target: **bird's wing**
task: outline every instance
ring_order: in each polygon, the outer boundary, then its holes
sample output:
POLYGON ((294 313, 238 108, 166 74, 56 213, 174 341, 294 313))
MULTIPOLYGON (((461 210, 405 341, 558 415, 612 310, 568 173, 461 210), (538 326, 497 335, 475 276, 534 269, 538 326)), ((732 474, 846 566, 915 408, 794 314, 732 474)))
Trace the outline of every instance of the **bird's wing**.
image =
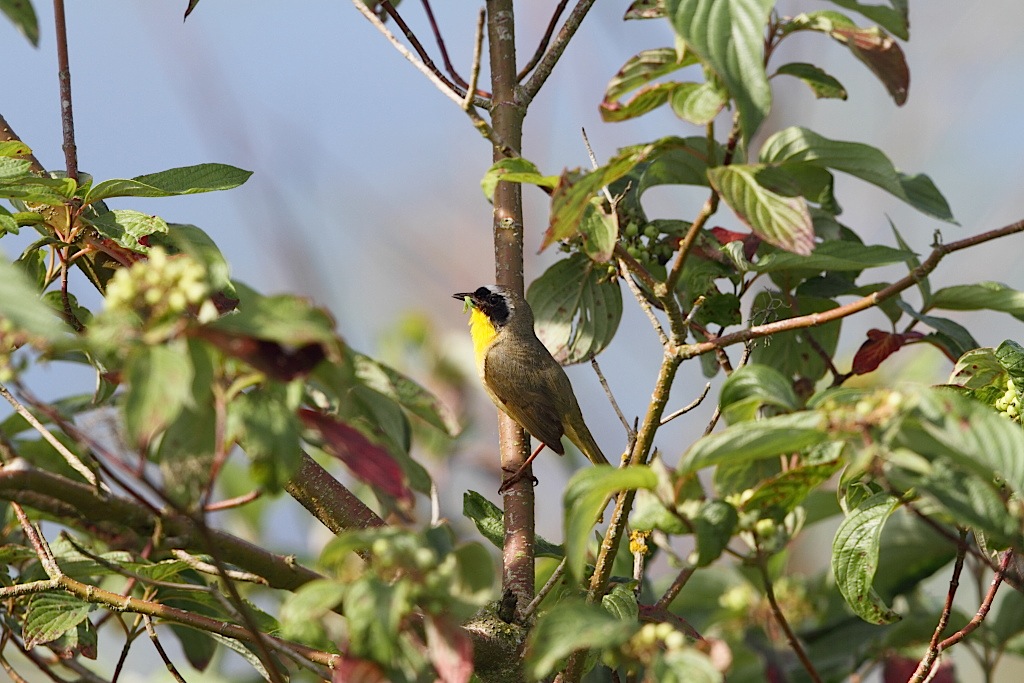
MULTIPOLYGON (((561 416, 557 409, 544 365, 538 366, 538 350, 547 355, 546 349, 531 349, 528 344, 510 345, 499 341, 487 352, 488 360, 496 353, 501 353, 502 363, 484 362, 484 379, 491 392, 498 400, 503 410, 533 436, 560 455, 564 453, 561 438, 563 431, 561 416), (511 386, 517 387, 515 391, 508 391, 511 386)), ((552 358, 557 370, 562 371, 552 358)))

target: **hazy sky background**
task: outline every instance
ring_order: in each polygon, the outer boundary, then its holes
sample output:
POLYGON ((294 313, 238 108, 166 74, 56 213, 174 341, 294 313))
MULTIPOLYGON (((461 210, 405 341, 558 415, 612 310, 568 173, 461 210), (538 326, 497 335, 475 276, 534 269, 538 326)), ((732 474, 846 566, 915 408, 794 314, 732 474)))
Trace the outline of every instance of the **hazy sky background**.
MULTIPOLYGON (((354 346, 372 354, 399 314, 418 310, 433 320, 443 344, 470 366, 470 353, 460 305, 449 294, 493 281, 490 210, 478 182, 490 164, 491 150, 458 109, 396 53, 348 2, 273 3, 205 0, 183 24, 184 2, 108 2, 69 2, 67 9, 79 166, 100 181, 215 160, 256 171, 249 183, 231 192, 152 200, 134 199, 110 202, 113 208, 136 208, 175 222, 194 223, 212 234, 240 279, 265 292, 301 292, 334 311, 340 331, 354 346)), ((805 125, 826 136, 877 145, 905 172, 927 172, 947 198, 961 227, 946 225, 918 213, 871 186, 841 176, 837 189, 845 220, 866 240, 892 245, 887 214, 913 248, 925 254, 938 228, 947 242, 1024 218, 1024 134, 1021 129, 1024 4, 1014 0, 965 3, 954 0, 911 2, 911 42, 903 44, 911 70, 909 101, 897 109, 880 83, 842 47, 820 33, 792 38, 775 62, 812 61, 842 80, 850 93, 848 102, 815 100, 803 84, 783 77, 775 81, 776 109, 759 137, 791 125, 805 125)), ((622 145, 703 132, 663 111, 626 123, 602 124, 597 111, 606 83, 628 57, 643 49, 673 45, 665 21, 621 22, 627 2, 598 2, 527 116, 523 154, 547 173, 589 164, 579 131, 585 127, 599 159, 607 159, 622 145)), ((51 6, 37 1, 42 38, 37 50, 0 20, 0 55, 5 81, 0 110, 47 168, 63 168, 51 6)), ((629 299, 620 333, 601 361, 614 392, 627 415, 643 414, 660 357, 651 328, 629 299)), ((996 279, 1023 290, 1019 237, 949 257, 932 277, 934 285, 996 279)), ((589 367, 569 370, 591 427, 609 455, 624 444, 623 433, 589 367)), ((434 3, 452 59, 467 77, 479 1, 440 0, 434 3)), ((459 517, 462 490, 471 485, 496 500, 497 473, 469 468, 439 473, 446 516, 459 517)), ((527 186, 527 281, 541 273, 557 254, 534 255, 546 224, 548 199, 527 186)), ((693 218, 707 191, 657 189, 648 194, 650 216, 693 218)), ((518 3, 519 64, 531 55, 555 2, 518 3)), ((983 346, 1024 337, 1020 324, 1006 316, 950 316, 965 321, 983 346)), ((657 444, 671 464, 704 427, 711 404, 660 434, 657 444)), ((547 454, 539 494, 541 531, 559 537, 559 478, 547 454)), ((467 448, 469 463, 493 456, 493 412, 480 392, 480 440, 467 448)), ((868 328, 888 326, 881 313, 869 313, 848 325, 843 368, 868 328)), ((688 403, 704 384, 696 361, 683 368, 671 408, 688 403)), ((400 9, 434 56, 438 55, 418 2, 405 2, 400 9)), ((943 380, 951 368, 938 353, 914 352, 928 382, 943 380)), ((780 2, 785 13, 833 8, 828 2, 780 2)), ((724 207, 711 224, 738 227, 724 207)), ((901 361, 889 360, 882 370, 892 378, 901 361)))

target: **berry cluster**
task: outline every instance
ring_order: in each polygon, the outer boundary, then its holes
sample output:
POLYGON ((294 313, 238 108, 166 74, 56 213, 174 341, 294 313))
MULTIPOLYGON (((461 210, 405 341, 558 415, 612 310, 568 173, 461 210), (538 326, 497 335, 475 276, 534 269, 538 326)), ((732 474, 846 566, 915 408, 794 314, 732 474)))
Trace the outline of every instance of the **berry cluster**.
POLYGON ((132 311, 146 323, 160 323, 179 316, 191 307, 198 308, 201 320, 209 315, 216 316, 216 309, 209 300, 210 290, 204 267, 198 262, 186 255, 169 256, 162 248, 154 247, 149 252, 148 259, 118 270, 108 283, 106 295, 106 308, 111 311, 132 311))
POLYGON ((1006 390, 1004 394, 994 402, 994 406, 1000 413, 1017 422, 1021 422, 1020 402, 1014 382, 1011 378, 1007 378, 1006 383, 1006 390))

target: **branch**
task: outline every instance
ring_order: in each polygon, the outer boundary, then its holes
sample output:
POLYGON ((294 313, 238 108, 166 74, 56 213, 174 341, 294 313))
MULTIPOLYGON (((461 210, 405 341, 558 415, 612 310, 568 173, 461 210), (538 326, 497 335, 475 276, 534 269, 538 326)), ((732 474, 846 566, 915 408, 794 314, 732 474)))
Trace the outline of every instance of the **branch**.
POLYGON ((547 28, 534 54, 529 61, 522 69, 519 73, 517 80, 521 82, 539 62, 548 46, 558 21, 568 4, 568 0, 560 0, 550 20, 547 28))
MULTIPOLYGON (((13 130, 4 117, 0 114, 0 142, 8 142, 15 141, 24 143, 18 135, 13 130)), ((45 169, 35 156, 30 152, 18 157, 30 161, 30 170, 35 173, 41 175, 46 173, 45 169)), ((29 149, 28 144, 25 149, 29 149)))
POLYGON ((990 610, 996 594, 1013 557, 1013 550, 1006 550, 999 566, 993 577, 988 592, 974 617, 963 628, 941 642, 938 646, 939 653, 960 642, 968 635, 979 627, 984 620, 990 610))
POLYGON ((520 92, 521 103, 526 106, 534 99, 552 72, 555 66, 592 6, 596 0, 580 0, 570 13, 551 46, 538 63, 531 77, 524 83, 520 92))
POLYGON ((752 327, 700 343, 678 346, 674 352, 683 360, 735 344, 776 334, 780 332, 817 326, 843 318, 874 306, 915 285, 935 269, 941 260, 948 254, 996 239, 1024 231, 1024 219, 1007 226, 947 244, 936 245, 927 259, 905 277, 872 294, 845 305, 824 312, 805 315, 752 327))
POLYGON ((822 683, 822 679, 789 624, 776 599, 766 564, 768 557, 760 554, 759 549, 758 566, 761 572, 765 588, 766 596, 769 602, 773 615, 785 634, 788 643, 814 683, 822 683))
POLYGON ((961 529, 955 562, 943 610, 930 642, 928 650, 911 678, 909 683, 922 683, 930 673, 939 654, 940 638, 948 623, 952 608, 955 595, 959 585, 959 579, 963 566, 967 548, 967 529, 961 529))
MULTIPOLYGON (((440 51, 446 70, 456 84, 465 89, 467 99, 472 100, 477 93, 476 84, 472 77, 468 84, 459 76, 450 60, 440 29, 435 19, 429 0, 421 0, 423 6, 440 51)), ((490 96, 490 93, 480 92, 480 96, 486 98, 490 96)))
MULTIPOLYGON (((21 458, 0 468, 0 498, 19 503, 61 518, 66 524, 78 527, 112 540, 117 539, 123 544, 132 537, 147 538, 161 528, 166 544, 182 548, 203 548, 194 523, 184 516, 168 515, 158 518, 146 507, 133 500, 100 492, 93 487, 35 468, 21 458)), ((320 574, 297 563, 294 558, 276 554, 222 531, 210 530, 219 554, 226 561, 266 578, 271 587, 292 591, 314 579, 324 578, 320 574)))
POLYGON ((63 0, 54 0, 54 9, 58 63, 58 75, 59 81, 61 117, 64 141, 62 146, 65 156, 67 177, 77 182, 78 178, 77 152, 75 143, 71 88, 71 81, 65 13, 63 0))

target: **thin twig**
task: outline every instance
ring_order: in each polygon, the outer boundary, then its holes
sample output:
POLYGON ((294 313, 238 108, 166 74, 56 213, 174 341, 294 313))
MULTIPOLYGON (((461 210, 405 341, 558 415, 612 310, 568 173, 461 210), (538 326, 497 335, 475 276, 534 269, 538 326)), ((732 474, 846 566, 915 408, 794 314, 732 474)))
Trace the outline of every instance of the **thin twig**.
POLYGON ((68 449, 23 405, 16 399, 6 387, 0 384, 0 395, 10 403, 17 413, 22 417, 64 458, 67 463, 89 483, 104 490, 110 491, 106 485, 99 482, 94 472, 85 465, 80 458, 68 449))
MULTIPOLYGON (((362 0, 352 0, 354 6, 385 38, 390 44, 418 70, 426 76, 442 93, 461 107, 463 94, 441 74, 431 62, 429 66, 401 43, 397 38, 362 0)), ((387 11, 394 12, 394 8, 386 1, 380 4, 387 11)), ((396 21, 400 26, 404 26, 404 22, 396 21)), ((476 103, 480 106, 487 103, 476 103)), ((430 61, 427 56, 426 61, 430 61)), ((418 41, 414 44, 419 45, 418 41)))
POLYGON ((694 573, 697 568, 693 566, 686 566, 677 575, 670 586, 653 607, 658 610, 662 609, 667 610, 694 573))
POLYGON ((262 495, 263 491, 259 490, 254 490, 244 494, 233 498, 207 504, 201 509, 205 512, 216 512, 240 507, 259 499, 262 495))
POLYGON ((467 97, 471 102, 474 96, 479 95, 486 98, 490 97, 490 93, 484 92, 477 92, 476 83, 471 77, 469 84, 466 83, 456 71, 450 59, 439 27, 434 16, 429 0, 421 0, 427 17, 441 53, 443 62, 448 73, 456 84, 466 89, 467 97))
POLYGON ((437 67, 431 59, 416 35, 406 23, 395 7, 391 4, 390 0, 381 0, 378 6, 382 9, 393 19, 415 50, 425 67, 453 92, 458 92, 458 86, 447 78, 437 67))
POLYGON ((162 646, 160 642, 154 626, 151 617, 147 615, 143 615, 143 620, 145 625, 146 631, 170 675, 179 683, 186 683, 184 678, 180 674, 162 646))
MULTIPOLYGON (((654 328, 663 347, 669 346, 669 340, 660 322, 654 313, 649 302, 634 280, 626 262, 618 252, 619 248, 617 244, 616 251, 616 255, 621 257, 618 260, 620 272, 629 289, 633 294, 641 308, 645 312, 654 328)), ((625 254, 624 249, 621 253, 625 254)))
POLYGON ((591 365, 598 377, 599 381, 607 396, 615 412, 626 430, 627 434, 633 434, 634 432, 628 420, 622 411, 615 398, 606 379, 601 370, 596 357, 590 357, 591 365))
POLYGON ((228 578, 234 581, 240 581, 265 585, 269 585, 267 579, 251 572, 246 572, 235 570, 227 570, 221 573, 217 567, 196 557, 181 549, 172 549, 170 552, 175 558, 183 562, 196 571, 217 576, 222 574, 222 578, 228 578))
POLYGON ((974 617, 961 629, 941 642, 938 647, 939 653, 960 642, 981 625, 990 610, 1000 585, 1013 557, 1013 549, 1004 552, 1001 562, 992 579, 988 592, 974 617))
POLYGON ((568 3, 568 0, 560 0, 549 22, 546 30, 539 43, 535 53, 519 73, 517 78, 520 83, 526 77, 539 62, 548 46, 558 22, 568 3))
POLYGON ((523 611, 522 618, 524 622, 528 621, 535 612, 544 599, 554 588, 558 583, 565 572, 567 565, 567 559, 563 558, 550 577, 523 611))
MULTIPOLYGON (((597 159, 586 132, 585 128, 581 128, 582 137, 593 169, 598 169, 599 165, 597 159)), ((616 202, 611 193, 607 185, 604 185, 602 190, 607 200, 614 210, 616 202)))
POLYGON ((948 623, 952 609, 953 601, 959 585, 959 579, 963 566, 967 548, 967 529, 961 529, 955 562, 944 606, 935 630, 933 634, 926 654, 922 659, 909 683, 922 683, 929 675, 939 655, 940 638, 948 623))
POLYGON ((663 418, 660 423, 662 426, 686 413, 691 411, 700 405, 706 397, 710 390, 711 386, 711 382, 707 382, 704 388, 699 396, 686 406, 678 410, 663 418))
POLYGON ((527 105, 534 99, 548 78, 595 1, 596 0, 580 0, 571 12, 549 48, 537 63, 532 75, 523 84, 520 94, 522 104, 527 105))
POLYGON ((54 13, 55 21, 61 117, 63 133, 63 143, 62 147, 65 155, 67 177, 78 182, 78 170, 77 153, 75 140, 71 88, 71 78, 69 60, 65 10, 63 0, 54 0, 54 13))
POLYGON ((817 326, 844 318, 872 307, 915 285, 933 271, 946 255, 996 239, 1024 231, 1024 219, 998 229, 946 244, 937 244, 927 259, 903 278, 876 292, 845 305, 823 312, 799 316, 748 328, 703 342, 680 346, 675 350, 684 360, 731 345, 773 335, 780 332, 817 326))
POLYGON ((767 557, 760 556, 760 550, 757 564, 763 579, 766 595, 775 619, 784 632, 789 645, 806 670, 811 680, 815 683, 822 683, 822 680, 806 652, 793 631, 779 605, 774 594, 773 585, 767 569, 767 557))
POLYGON ((485 9, 481 8, 479 12, 474 39, 474 49, 471 67, 469 86, 461 105, 463 110, 468 112, 473 106, 473 101, 481 68, 483 39, 486 13, 485 9))

